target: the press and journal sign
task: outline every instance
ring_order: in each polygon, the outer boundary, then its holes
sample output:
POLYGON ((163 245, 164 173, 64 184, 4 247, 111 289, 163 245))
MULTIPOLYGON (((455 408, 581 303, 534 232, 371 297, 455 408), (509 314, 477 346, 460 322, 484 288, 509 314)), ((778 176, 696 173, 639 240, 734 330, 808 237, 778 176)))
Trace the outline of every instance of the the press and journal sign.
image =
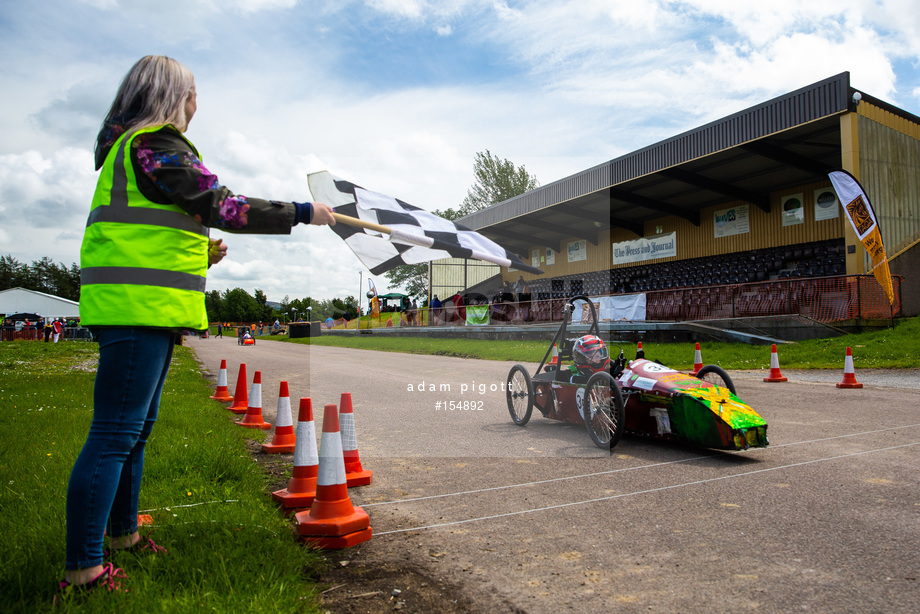
POLYGON ((664 234, 612 244, 612 258, 613 264, 626 264, 661 258, 676 257, 677 253, 676 246, 676 232, 664 234))

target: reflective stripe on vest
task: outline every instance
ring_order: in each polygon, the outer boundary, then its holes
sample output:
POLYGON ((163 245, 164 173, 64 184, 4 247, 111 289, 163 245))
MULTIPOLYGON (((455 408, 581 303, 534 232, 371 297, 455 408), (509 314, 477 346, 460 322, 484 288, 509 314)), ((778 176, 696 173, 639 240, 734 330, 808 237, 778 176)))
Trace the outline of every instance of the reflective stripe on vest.
POLYGON ((127 138, 123 137, 113 146, 102 168, 88 219, 81 252, 81 320, 85 325, 144 326, 202 329, 208 327, 204 301, 207 264, 208 229, 176 205, 158 204, 148 200, 138 189, 129 152, 133 141, 138 135, 162 129, 154 127, 138 131, 127 138))
POLYGON ((173 271, 132 267, 90 267, 85 275, 81 273, 81 284, 139 284, 172 288, 201 292, 205 291, 205 278, 195 275, 173 271))

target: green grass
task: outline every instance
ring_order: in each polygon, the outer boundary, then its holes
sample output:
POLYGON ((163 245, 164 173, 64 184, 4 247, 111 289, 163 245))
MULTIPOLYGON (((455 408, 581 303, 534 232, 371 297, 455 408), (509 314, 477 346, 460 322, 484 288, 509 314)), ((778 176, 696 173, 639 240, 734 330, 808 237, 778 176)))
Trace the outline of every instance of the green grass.
MULTIPOLYGON (((266 480, 244 446, 248 433, 233 424, 223 406, 207 398, 212 393, 186 347, 177 349, 162 400, 159 418, 148 444, 140 507, 153 515, 155 540, 169 550, 169 554, 138 557, 124 553, 113 555, 113 562, 126 571, 128 593, 109 594, 104 591, 81 598, 63 600, 58 609, 63 612, 118 612, 187 611, 242 612, 317 612, 315 587, 311 580, 325 559, 296 542, 291 526, 267 496, 266 480)), ((4 612, 49 611, 64 569, 66 488, 73 463, 85 439, 92 412, 92 393, 97 346, 92 343, 13 342, 0 344, 0 365, 4 374, 0 388, 0 500, 0 591, 4 612)))
MULTIPOLYGON (((822 369, 842 369, 847 347, 852 347, 855 368, 920 368, 920 317, 903 319, 893 328, 826 339, 807 340, 794 344, 784 344, 777 347, 781 368, 822 369)), ((267 338, 290 342, 394 352, 451 356, 520 362, 539 362, 543 357, 553 333, 547 333, 546 341, 503 341, 409 337, 392 337, 385 334, 333 334, 325 333, 319 337, 293 339, 277 336, 267 338)), ((770 369, 770 346, 705 341, 700 343, 703 364, 716 364, 730 370, 770 369)), ((677 369, 692 368, 694 360, 694 343, 661 343, 643 342, 645 356, 677 369)), ((617 342, 629 359, 635 356, 636 344, 617 342)))

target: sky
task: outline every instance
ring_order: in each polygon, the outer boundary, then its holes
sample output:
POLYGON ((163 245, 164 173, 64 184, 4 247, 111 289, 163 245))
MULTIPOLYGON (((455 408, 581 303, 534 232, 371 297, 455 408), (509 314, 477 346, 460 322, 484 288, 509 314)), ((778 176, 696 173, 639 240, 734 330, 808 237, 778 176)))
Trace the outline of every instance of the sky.
MULTIPOLYGON (((459 206, 474 182, 474 154, 487 150, 524 168, 543 185, 847 70, 853 87, 920 116, 920 4, 912 0, 774 0, 769 2, 738 0, 156 0, 0 0, 0 252, 27 264, 45 257, 68 266, 79 261, 80 242, 96 181, 92 151, 99 126, 125 73, 144 54, 170 55, 195 73, 199 109, 187 132, 211 172, 236 194, 279 200, 308 201, 307 173, 327 170, 354 183, 429 210, 459 206)), ((289 237, 211 233, 229 244, 229 256, 208 272, 208 290, 261 289, 270 300, 363 296, 370 273, 329 228, 297 226, 289 237)), ((373 278, 379 292, 392 290, 383 276, 373 278)))

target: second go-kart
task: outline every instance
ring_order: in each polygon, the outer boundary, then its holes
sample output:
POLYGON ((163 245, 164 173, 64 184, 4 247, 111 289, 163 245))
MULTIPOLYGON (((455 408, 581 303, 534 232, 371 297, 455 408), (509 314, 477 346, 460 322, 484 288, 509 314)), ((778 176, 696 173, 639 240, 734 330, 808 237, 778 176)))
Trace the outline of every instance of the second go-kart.
POLYGON ((509 411, 514 423, 523 426, 527 424, 535 407, 547 418, 585 425, 592 440, 598 447, 609 449, 619 442, 624 432, 716 449, 738 450, 768 445, 766 421, 736 396, 734 384, 728 374, 716 365, 705 366, 693 374, 683 373, 642 357, 626 362, 621 348, 613 361, 600 335, 596 310, 588 297, 581 295, 569 299, 565 304, 563 321, 533 376, 522 364, 514 365, 508 375, 506 392, 509 411), (570 339, 566 337, 568 321, 578 301, 584 302, 591 321, 587 335, 570 339))

